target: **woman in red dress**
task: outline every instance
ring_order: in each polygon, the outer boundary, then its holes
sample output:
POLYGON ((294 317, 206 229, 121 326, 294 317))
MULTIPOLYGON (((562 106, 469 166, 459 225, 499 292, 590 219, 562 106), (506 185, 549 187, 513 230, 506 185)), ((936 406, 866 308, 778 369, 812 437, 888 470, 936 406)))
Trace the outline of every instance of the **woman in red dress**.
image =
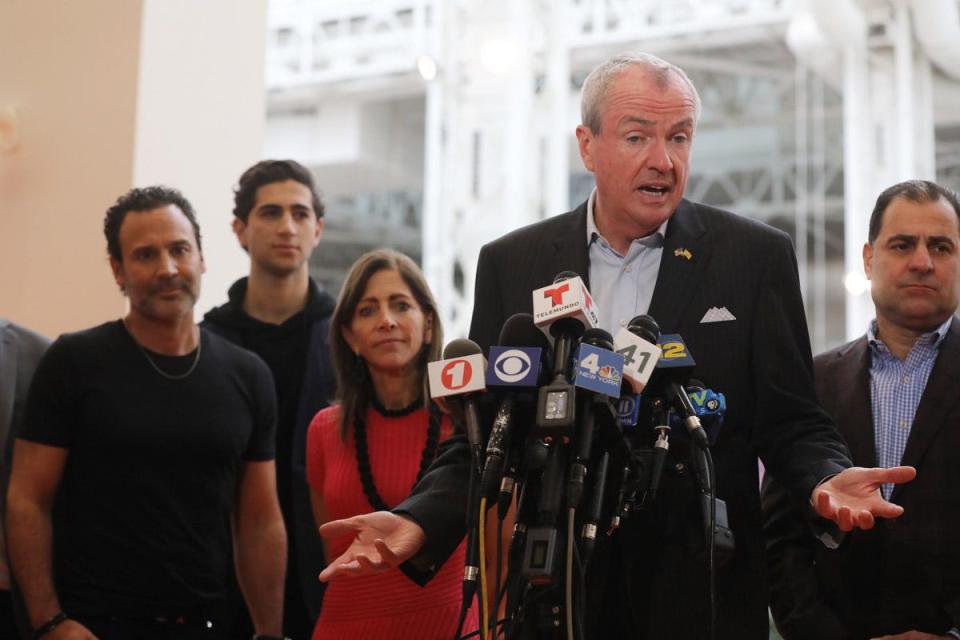
MULTIPOLYGON (((364 255, 353 265, 342 289, 331 323, 331 351, 338 383, 338 404, 319 412, 309 427, 307 469, 317 524, 378 510, 387 510, 404 499, 432 461, 439 442, 452 435, 452 423, 428 400, 426 362, 440 358, 443 336, 435 301, 418 266, 405 255, 384 248, 364 255)), ((426 587, 420 588, 396 569, 381 575, 336 581, 328 585, 313 640, 354 638, 404 640, 453 639, 460 611, 464 548, 463 543, 426 587)), ((349 536, 327 540, 327 560, 340 556, 353 539, 349 536)), ((476 612, 471 608, 463 633, 477 629, 476 612)))

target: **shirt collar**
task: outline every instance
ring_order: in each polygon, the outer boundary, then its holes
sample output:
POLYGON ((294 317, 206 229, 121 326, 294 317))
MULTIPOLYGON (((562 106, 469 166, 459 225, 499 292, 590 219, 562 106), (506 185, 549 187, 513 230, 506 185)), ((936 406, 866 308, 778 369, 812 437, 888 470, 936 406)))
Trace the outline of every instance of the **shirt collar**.
MULTIPOLYGON (((595 186, 587 200, 587 213, 586 236, 588 247, 596 240, 602 241, 605 246, 610 247, 609 242, 601 235, 596 226, 594 218, 594 207, 597 191, 595 186)), ((669 218, 667 218, 654 232, 646 236, 634 239, 634 242, 639 242, 648 246, 662 246, 669 218)))
MULTIPOLYGON (((935 350, 939 349, 940 345, 945 338, 953 319, 952 315, 934 330, 920 335, 914 344, 925 344, 930 346, 935 350)), ((869 324, 867 331, 867 336, 868 342, 873 350, 878 351, 887 352, 888 348, 878 336, 878 325, 876 319, 872 319, 869 324)))

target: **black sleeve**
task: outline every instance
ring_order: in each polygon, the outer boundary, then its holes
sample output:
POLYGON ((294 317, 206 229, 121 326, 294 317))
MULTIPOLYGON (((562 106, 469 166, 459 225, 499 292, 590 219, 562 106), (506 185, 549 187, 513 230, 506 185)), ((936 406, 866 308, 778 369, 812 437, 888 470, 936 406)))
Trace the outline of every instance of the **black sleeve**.
POLYGON ((39 363, 29 391, 23 422, 15 437, 46 445, 69 449, 74 442, 78 399, 76 393, 76 385, 70 382, 78 380, 70 343, 64 338, 59 338, 49 349, 39 363))
POLYGON ((848 449, 832 421, 816 400, 811 352, 795 257, 789 238, 780 234, 772 240, 783 245, 771 251, 758 301, 758 317, 751 339, 753 377, 758 405, 754 430, 754 443, 764 464, 783 484, 795 502, 806 502, 819 481, 851 466, 848 449))
POLYGON ((250 394, 253 400, 254 426, 247 448, 242 459, 249 461, 267 461, 275 459, 277 418, 277 404, 275 386, 271 372, 265 363, 256 355, 250 354, 253 364, 250 375, 250 394))
POLYGON ((815 568, 815 549, 820 543, 813 536, 805 520, 802 509, 791 502, 790 497, 768 472, 764 478, 761 498, 764 516, 764 531, 769 578, 771 612, 778 630, 786 640, 804 640, 812 638, 829 638, 835 640, 845 640, 852 637, 836 613, 823 599, 815 568))
POLYGON ((456 435, 441 443, 436 459, 422 479, 416 485, 411 495, 392 511, 410 517, 424 530, 426 537, 425 545, 412 561, 404 564, 401 568, 407 576, 419 584, 425 584, 453 552, 465 535, 465 514, 470 463, 469 447, 465 435, 456 435))

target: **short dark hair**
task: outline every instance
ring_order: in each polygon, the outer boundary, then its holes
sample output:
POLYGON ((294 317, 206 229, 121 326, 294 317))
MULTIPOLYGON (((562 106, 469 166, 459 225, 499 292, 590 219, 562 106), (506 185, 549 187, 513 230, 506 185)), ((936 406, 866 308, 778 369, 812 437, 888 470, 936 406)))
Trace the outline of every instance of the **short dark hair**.
POLYGON ((110 257, 122 263, 122 252, 119 240, 119 234, 122 223, 129 212, 144 212, 168 205, 173 205, 178 207, 188 219, 193 229, 198 249, 202 250, 200 228, 193 207, 180 191, 176 189, 160 185, 141 188, 134 188, 118 198, 115 204, 107 210, 104 220, 104 232, 107 242, 107 249, 110 257))
POLYGON ((935 202, 942 198, 948 202, 960 220, 960 201, 956 192, 950 189, 927 180, 908 180, 896 184, 884 190, 878 197, 870 218, 868 233, 868 242, 873 245, 880 232, 885 212, 894 199, 903 198, 911 202, 921 204, 929 202, 935 202))
POLYGON ((263 160, 246 170, 241 176, 237 187, 234 192, 235 196, 235 206, 232 214, 237 218, 246 223, 255 203, 257 190, 264 185, 291 180, 301 183, 310 190, 312 201, 312 206, 317 218, 322 218, 324 214, 324 207, 316 191, 312 175, 308 169, 301 164, 293 160, 263 160))

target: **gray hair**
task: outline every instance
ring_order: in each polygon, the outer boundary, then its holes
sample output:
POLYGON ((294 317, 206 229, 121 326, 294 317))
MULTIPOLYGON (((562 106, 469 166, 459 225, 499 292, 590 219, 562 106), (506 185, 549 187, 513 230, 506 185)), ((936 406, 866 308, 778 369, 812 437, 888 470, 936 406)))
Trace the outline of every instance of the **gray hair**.
POLYGON ((627 52, 615 56, 607 60, 592 70, 583 83, 581 98, 581 121, 595 134, 601 134, 602 109, 611 85, 617 76, 631 67, 640 66, 652 73, 657 85, 664 88, 669 84, 671 73, 676 75, 690 89, 695 105, 695 119, 699 120, 701 109, 700 97, 694 85, 682 69, 652 54, 641 52, 627 52))

